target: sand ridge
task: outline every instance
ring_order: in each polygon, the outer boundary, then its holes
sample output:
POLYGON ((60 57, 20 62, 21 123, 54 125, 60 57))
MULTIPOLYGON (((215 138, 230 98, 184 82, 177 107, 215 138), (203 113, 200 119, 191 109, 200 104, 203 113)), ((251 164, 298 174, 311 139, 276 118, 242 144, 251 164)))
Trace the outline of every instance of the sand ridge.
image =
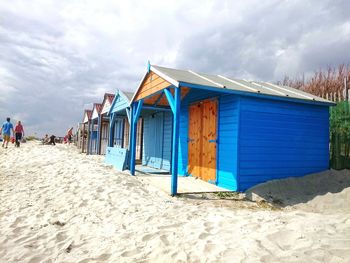
POLYGON ((256 209, 231 207, 226 205, 220 206, 209 200, 192 201, 187 198, 172 198, 163 192, 139 179, 117 171, 105 164, 102 156, 87 156, 78 152, 75 147, 65 145, 45 146, 30 142, 19 148, 0 149, 0 262, 258 262, 347 262, 350 258, 350 217, 346 210, 330 208, 335 201, 338 206, 342 207, 348 196, 349 188, 345 188, 343 193, 326 193, 312 198, 310 202, 324 202, 325 197, 329 201, 327 206, 298 203, 276 210, 266 208, 256 209))

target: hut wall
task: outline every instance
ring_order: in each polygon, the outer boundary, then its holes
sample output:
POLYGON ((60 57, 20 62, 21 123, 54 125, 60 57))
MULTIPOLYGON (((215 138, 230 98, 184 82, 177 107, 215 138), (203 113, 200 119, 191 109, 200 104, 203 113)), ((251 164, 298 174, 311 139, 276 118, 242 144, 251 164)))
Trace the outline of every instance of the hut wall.
POLYGON ((144 117, 143 142, 142 165, 150 166, 151 167, 165 170, 170 171, 171 153, 171 146, 172 124, 172 114, 169 112, 159 112, 145 116, 144 117))
POLYGON ((243 191, 254 185, 270 180, 283 178, 293 176, 300 176, 321 171, 328 169, 329 161, 329 110, 327 106, 322 106, 262 99, 256 98, 242 97, 240 105, 240 117, 239 146, 238 156, 239 164, 239 185, 238 190, 243 191))

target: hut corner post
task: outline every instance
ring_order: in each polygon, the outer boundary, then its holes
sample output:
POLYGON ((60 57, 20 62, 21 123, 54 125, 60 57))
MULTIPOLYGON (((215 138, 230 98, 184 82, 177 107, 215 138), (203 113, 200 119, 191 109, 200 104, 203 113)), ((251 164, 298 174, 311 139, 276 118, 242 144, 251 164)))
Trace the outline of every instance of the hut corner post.
POLYGON ((97 147, 96 151, 99 156, 101 153, 101 141, 102 133, 101 135, 102 125, 102 115, 100 115, 98 116, 97 129, 97 147))
POLYGON ((85 152, 84 151, 85 139, 85 135, 84 137, 85 133, 85 123, 83 123, 82 128, 82 132, 79 139, 81 138, 82 142, 81 147, 82 145, 81 149, 81 153, 85 152))
POLYGON ((108 145, 109 147, 113 147, 114 138, 115 130, 115 124, 116 114, 114 113, 112 113, 110 117, 109 130, 109 140, 108 145))
POLYGON ((93 127, 93 123, 94 123, 92 119, 90 122, 89 120, 89 137, 87 150, 87 154, 89 155, 91 154, 92 144, 92 139, 93 127))
POLYGON ((174 98, 169 90, 170 89, 165 89, 164 92, 166 96, 170 106, 173 113, 173 128, 172 149, 172 153, 171 174, 171 196, 175 196, 177 193, 178 170, 178 159, 179 137, 179 131, 181 99, 181 91, 180 87, 175 87, 174 90, 174 98))
POLYGON ((137 126, 138 119, 140 115, 141 110, 143 103, 143 99, 139 101, 134 103, 133 104, 131 108, 131 123, 130 128, 131 128, 130 153, 130 171, 131 175, 135 175, 135 171, 136 147, 137 126))

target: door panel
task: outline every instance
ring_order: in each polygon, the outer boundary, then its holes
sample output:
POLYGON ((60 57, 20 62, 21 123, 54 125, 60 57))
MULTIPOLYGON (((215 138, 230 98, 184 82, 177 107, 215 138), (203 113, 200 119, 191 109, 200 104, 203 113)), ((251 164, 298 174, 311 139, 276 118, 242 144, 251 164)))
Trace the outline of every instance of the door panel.
POLYGON ((188 173, 193 176, 198 177, 206 181, 216 181, 216 145, 217 133, 216 129, 217 123, 217 100, 206 100, 189 106, 189 126, 188 159, 188 173))

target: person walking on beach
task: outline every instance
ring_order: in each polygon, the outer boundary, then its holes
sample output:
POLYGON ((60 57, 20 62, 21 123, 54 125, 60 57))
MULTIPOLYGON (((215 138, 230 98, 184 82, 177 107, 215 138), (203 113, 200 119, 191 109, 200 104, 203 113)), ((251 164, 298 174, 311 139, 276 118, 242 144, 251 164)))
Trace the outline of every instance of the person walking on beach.
POLYGON ((11 124, 10 119, 11 118, 7 117, 6 122, 4 122, 0 131, 0 135, 2 132, 3 136, 3 140, 2 147, 8 148, 8 144, 10 140, 11 131, 12 129, 12 133, 14 136, 14 131, 12 123, 11 124))
POLYGON ((24 138, 24 131, 23 127, 21 123, 21 121, 18 121, 16 126, 15 129, 15 145, 16 147, 20 147, 20 143, 22 139, 23 136, 24 138))
POLYGON ((68 130, 67 135, 68 143, 69 145, 72 141, 73 131, 73 127, 72 127, 68 130))

